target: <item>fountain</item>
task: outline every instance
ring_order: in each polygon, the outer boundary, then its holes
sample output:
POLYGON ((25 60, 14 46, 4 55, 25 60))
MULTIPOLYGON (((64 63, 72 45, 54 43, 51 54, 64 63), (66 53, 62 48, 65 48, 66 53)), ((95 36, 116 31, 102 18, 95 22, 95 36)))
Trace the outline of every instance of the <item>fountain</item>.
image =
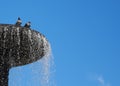
POLYGON ((10 68, 18 66, 26 65, 27 64, 32 63, 40 59, 44 56, 49 52, 49 44, 46 38, 45 37, 45 36, 38 32, 34 30, 32 30, 29 28, 24 27, 20 26, 18 26, 10 24, 0 24, 0 86, 8 86, 8 80, 9 72, 10 68))

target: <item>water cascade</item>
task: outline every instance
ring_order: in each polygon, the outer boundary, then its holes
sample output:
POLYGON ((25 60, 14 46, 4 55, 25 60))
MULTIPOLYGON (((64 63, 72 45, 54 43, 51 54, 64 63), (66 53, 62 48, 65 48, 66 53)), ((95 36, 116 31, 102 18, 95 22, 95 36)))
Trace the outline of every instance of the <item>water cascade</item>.
MULTIPOLYGON (((19 27, 11 24, 0 24, 0 86, 8 86, 8 80, 9 72, 10 68, 11 68, 24 65, 31 63, 32 63, 39 60, 40 59, 45 56, 46 57, 50 51, 50 46, 46 38, 45 37, 45 36, 38 32, 34 30, 32 30, 29 28, 27 28, 20 26, 19 27)), ((45 69, 46 71, 48 70, 46 69, 45 69)))

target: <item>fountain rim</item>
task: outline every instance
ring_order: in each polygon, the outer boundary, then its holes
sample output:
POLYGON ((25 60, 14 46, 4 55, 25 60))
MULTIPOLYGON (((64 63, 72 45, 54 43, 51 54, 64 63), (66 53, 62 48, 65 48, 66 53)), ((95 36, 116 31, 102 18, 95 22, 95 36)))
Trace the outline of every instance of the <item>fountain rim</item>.
MULTIPOLYGON (((6 24, 0 23, 0 26, 11 26, 24 28, 29 29, 35 32, 43 35, 43 38, 44 36, 46 38, 44 35, 44 34, 41 33, 37 31, 32 28, 27 28, 23 26, 17 26, 14 24, 6 24)), ((45 40, 49 41, 47 39, 45 40)))
MULTIPOLYGON (((30 30, 41 35, 45 38, 47 42, 49 42, 45 36, 41 33, 37 31, 32 29, 33 28, 27 28, 23 26, 17 26, 14 24, 1 24, 0 22, 0 27, 4 27, 5 26, 9 28, 10 27, 18 28, 16 27, 25 29, 30 30)), ((14 65, 17 66, 23 66, 21 65, 14 65)), ((36 60, 32 62, 38 61, 36 60)), ((29 63, 25 63, 25 65, 27 64, 29 63)), ((32 63, 31 61, 29 64, 32 63)), ((12 67, 14 67, 13 65, 12 67)), ((11 69, 11 66, 10 67, 11 69)))

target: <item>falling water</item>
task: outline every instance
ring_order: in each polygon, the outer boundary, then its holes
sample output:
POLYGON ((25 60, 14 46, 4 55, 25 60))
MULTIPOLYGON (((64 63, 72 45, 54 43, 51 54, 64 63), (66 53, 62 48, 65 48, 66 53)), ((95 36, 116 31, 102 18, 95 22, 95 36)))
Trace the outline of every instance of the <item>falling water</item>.
MULTIPOLYGON (((9 81, 10 86, 56 86, 55 83, 54 76, 55 68, 54 59, 50 50, 49 53, 48 53, 40 60, 39 60, 36 62, 25 66, 14 68, 10 71, 10 83, 9 81)), ((51 51, 51 48, 50 49, 51 51)))
POLYGON ((38 32, 29 28, 22 27, 18 27, 14 25, 2 24, 0 24, 0 63, 1 61, 0 65, 1 69, 0 74, 2 80, 0 80, 0 85, 3 86, 8 86, 8 74, 9 76, 9 86, 55 86, 54 81, 52 78, 53 72, 54 72, 53 68, 54 64, 53 58, 51 52, 51 48, 49 43, 45 36, 38 32))
POLYGON ((40 80, 41 84, 40 86, 55 86, 54 76, 55 68, 54 59, 52 55, 52 53, 51 53, 47 55, 41 60, 42 69, 41 70, 41 76, 40 80))
MULTIPOLYGON (((53 76, 54 78, 54 70, 55 72, 54 65, 54 59, 52 55, 52 52, 50 44, 48 44, 48 42, 46 38, 43 35, 37 34, 33 36, 38 36, 34 38, 38 38, 35 40, 39 40, 37 41, 39 42, 43 41, 43 46, 44 46, 43 50, 45 54, 46 53, 44 57, 36 62, 23 66, 14 68, 10 71, 10 80, 9 82, 10 86, 55 86, 55 82, 53 76)), ((30 41, 32 45, 33 44, 32 41, 32 36, 31 36, 32 34, 30 30, 28 30, 27 34, 28 32, 29 43, 30 41)), ((17 29, 18 45, 20 42, 19 33, 19 29, 17 29)), ((30 53, 29 57, 33 57, 35 56, 34 53, 30 54, 32 53, 30 53)), ((30 52, 34 52, 33 51, 32 46, 31 47, 30 45, 30 52)), ((38 44, 38 48, 39 48, 42 46, 38 44)), ((19 54, 18 52, 17 54, 19 54)))

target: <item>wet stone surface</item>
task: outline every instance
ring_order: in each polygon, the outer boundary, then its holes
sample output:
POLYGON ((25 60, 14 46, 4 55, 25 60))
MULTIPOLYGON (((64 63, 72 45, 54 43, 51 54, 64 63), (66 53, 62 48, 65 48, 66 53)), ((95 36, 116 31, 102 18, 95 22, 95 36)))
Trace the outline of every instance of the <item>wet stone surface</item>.
POLYGON ((36 31, 32 30, 29 28, 22 27, 18 27, 14 25, 6 24, 0 24, 0 86, 9 86, 7 85, 8 81, 8 77, 9 69, 12 67, 19 66, 31 63, 40 59, 47 53, 48 50, 49 52, 49 45, 47 39, 40 33, 36 31))

